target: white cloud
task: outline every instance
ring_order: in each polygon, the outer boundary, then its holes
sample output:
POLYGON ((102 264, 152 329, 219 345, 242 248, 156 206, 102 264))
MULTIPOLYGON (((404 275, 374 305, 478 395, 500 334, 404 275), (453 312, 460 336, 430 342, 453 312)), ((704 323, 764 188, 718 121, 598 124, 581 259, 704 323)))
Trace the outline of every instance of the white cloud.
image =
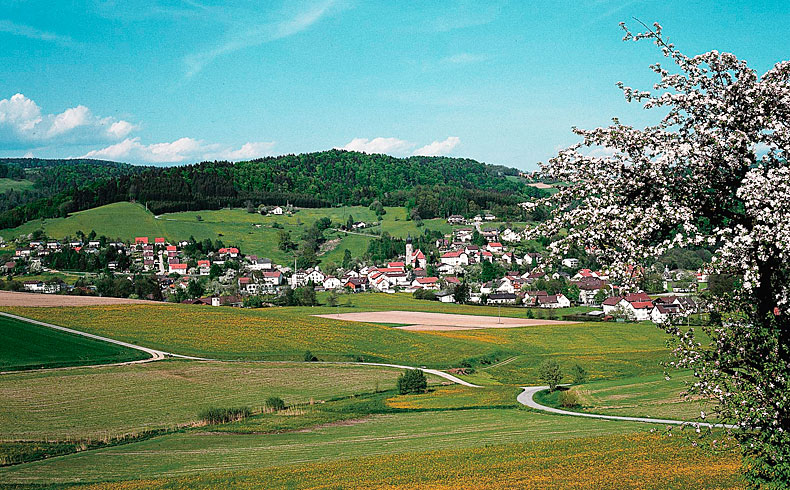
POLYGON ((378 137, 371 140, 364 138, 355 138, 341 148, 346 150, 363 152, 368 153, 401 154, 407 152, 415 145, 407 141, 392 137, 388 138, 378 137))
POLYGON ((121 142, 101 149, 88 152, 82 158, 91 158, 130 161, 144 163, 180 163, 188 161, 213 160, 245 160, 268 155, 274 144, 273 142, 249 142, 236 149, 216 144, 207 144, 200 140, 184 137, 171 142, 155 143, 146 145, 141 142, 140 137, 128 138, 121 142))
POLYGON ((256 19, 252 13, 242 18, 253 27, 235 24, 230 26, 226 35, 216 47, 188 55, 183 59, 187 69, 185 77, 189 78, 200 72, 207 65, 220 56, 288 37, 304 31, 327 15, 336 4, 338 0, 323 0, 278 22, 272 23, 262 23, 256 19))
POLYGON ((481 62, 488 60, 491 56, 483 54, 478 54, 463 52, 443 58, 439 61, 443 64, 459 65, 464 64, 469 64, 481 62))
POLYGON ((41 41, 50 42, 66 47, 74 47, 80 45, 70 38, 70 37, 40 30, 34 27, 22 24, 18 24, 8 20, 0 19, 0 32, 4 32, 13 35, 41 41))
POLYGON ((126 136, 137 127, 126 121, 105 117, 99 117, 93 114, 90 109, 82 105, 67 109, 60 114, 44 114, 37 103, 19 92, 8 99, 0 99, 0 147, 17 148, 31 148, 49 145, 80 144, 93 144, 117 141, 126 136))
POLYGON ((446 155, 452 152, 453 149, 461 142, 459 137, 452 136, 442 141, 435 141, 416 150, 413 154, 423 156, 431 156, 446 155))

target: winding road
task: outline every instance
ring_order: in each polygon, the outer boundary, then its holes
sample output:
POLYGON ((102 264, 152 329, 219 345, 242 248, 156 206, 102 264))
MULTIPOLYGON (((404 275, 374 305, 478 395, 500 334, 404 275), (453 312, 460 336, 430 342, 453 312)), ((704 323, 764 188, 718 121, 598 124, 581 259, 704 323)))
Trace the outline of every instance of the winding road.
MULTIPOLYGON (((43 322, 0 311, 0 315, 7 317, 106 342, 145 352, 151 356, 147 359, 111 364, 105 364, 64 368, 50 368, 53 369, 70 369, 92 367, 101 367, 138 364, 157 361, 170 358, 217 362, 251 362, 274 363, 278 361, 224 360, 181 355, 145 347, 48 323, 43 322)), ((517 396, 517 401, 523 405, 536 410, 561 415, 611 420, 697 427, 735 429, 736 425, 724 424, 716 424, 665 419, 608 415, 568 411, 539 404, 534 399, 534 395, 538 392, 548 390, 548 386, 523 387, 524 391, 517 396)), ((352 365, 385 367, 408 370, 420 369, 424 372, 447 380, 460 385, 476 388, 483 388, 482 386, 473 384, 448 373, 439 370, 402 365, 382 363, 320 361, 319 364, 352 365)), ((13 371, 1 374, 12 374, 20 371, 13 371)), ((510 361, 506 360, 503 364, 510 361)))

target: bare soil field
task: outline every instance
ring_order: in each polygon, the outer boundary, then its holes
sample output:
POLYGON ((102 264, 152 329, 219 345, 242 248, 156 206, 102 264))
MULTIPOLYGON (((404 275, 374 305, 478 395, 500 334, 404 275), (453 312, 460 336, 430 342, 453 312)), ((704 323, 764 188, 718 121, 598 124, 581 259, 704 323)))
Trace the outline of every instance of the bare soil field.
POLYGON ((401 324, 406 326, 395 327, 403 330, 420 331, 441 331, 464 330, 495 328, 510 328, 543 325, 564 325, 578 322, 538 319, 500 318, 492 316, 483 316, 403 311, 380 311, 378 312, 368 312, 316 315, 315 316, 332 319, 360 322, 375 323, 401 324))
POLYGON ((549 184, 542 183, 538 182, 540 183, 528 183, 527 185, 535 188, 542 189, 549 189, 553 188, 553 186, 549 184))
POLYGON ((124 304, 161 304, 163 303, 157 302, 124 298, 98 297, 92 296, 76 296, 5 291, 0 291, 0 306, 54 307, 71 306, 94 306, 124 304))

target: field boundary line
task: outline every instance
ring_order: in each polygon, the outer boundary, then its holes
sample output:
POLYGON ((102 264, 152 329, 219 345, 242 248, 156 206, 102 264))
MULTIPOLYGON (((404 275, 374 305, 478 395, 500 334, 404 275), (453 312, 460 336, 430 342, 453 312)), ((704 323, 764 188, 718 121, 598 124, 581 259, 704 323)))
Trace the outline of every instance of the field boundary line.
POLYGON ((537 392, 548 390, 550 386, 533 386, 531 387, 522 387, 524 391, 518 395, 517 400, 521 404, 533 409, 554 414, 610 420, 670 425, 690 426, 694 427, 719 428, 735 429, 738 426, 729 424, 714 424, 703 422, 696 422, 667 419, 658 419, 642 417, 636 417, 608 415, 568 411, 540 404, 532 399, 537 392))

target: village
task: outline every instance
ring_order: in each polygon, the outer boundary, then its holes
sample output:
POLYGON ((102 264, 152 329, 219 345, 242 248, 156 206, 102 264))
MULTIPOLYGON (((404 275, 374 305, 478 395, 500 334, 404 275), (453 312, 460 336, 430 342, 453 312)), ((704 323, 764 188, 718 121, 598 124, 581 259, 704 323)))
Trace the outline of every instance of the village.
POLYGON ((268 258, 243 253, 238 247, 215 246, 210 242, 180 241, 172 243, 163 237, 135 237, 133 242, 125 243, 91 235, 65 241, 45 239, 31 240, 15 249, 14 257, 3 265, 3 272, 10 278, 16 275, 20 280, 7 283, 7 288, 49 294, 112 295, 214 306, 260 306, 277 304, 288 290, 309 290, 313 293, 325 291, 340 293, 412 293, 416 298, 441 302, 537 308, 560 311, 576 306, 588 307, 584 320, 648 320, 658 323, 699 313, 693 294, 709 280, 705 271, 662 270, 660 290, 647 292, 622 289, 605 271, 583 268, 576 257, 550 257, 538 252, 515 252, 524 234, 513 229, 484 228, 482 224, 497 218, 486 212, 468 220, 459 214, 448 217, 446 222, 459 227, 436 242, 433 255, 415 248, 411 237, 406 238, 402 256, 377 264, 356 257, 353 266, 324 271, 318 266, 300 269, 274 263, 268 258), (24 279, 28 275, 61 270, 56 266, 67 262, 91 265, 120 280, 120 294, 83 280, 70 285, 59 279, 24 279), (131 287, 143 277, 147 278, 148 288, 131 287), (687 283, 674 282, 682 276, 694 278, 687 283), (471 274, 482 269, 484 274, 471 274))

